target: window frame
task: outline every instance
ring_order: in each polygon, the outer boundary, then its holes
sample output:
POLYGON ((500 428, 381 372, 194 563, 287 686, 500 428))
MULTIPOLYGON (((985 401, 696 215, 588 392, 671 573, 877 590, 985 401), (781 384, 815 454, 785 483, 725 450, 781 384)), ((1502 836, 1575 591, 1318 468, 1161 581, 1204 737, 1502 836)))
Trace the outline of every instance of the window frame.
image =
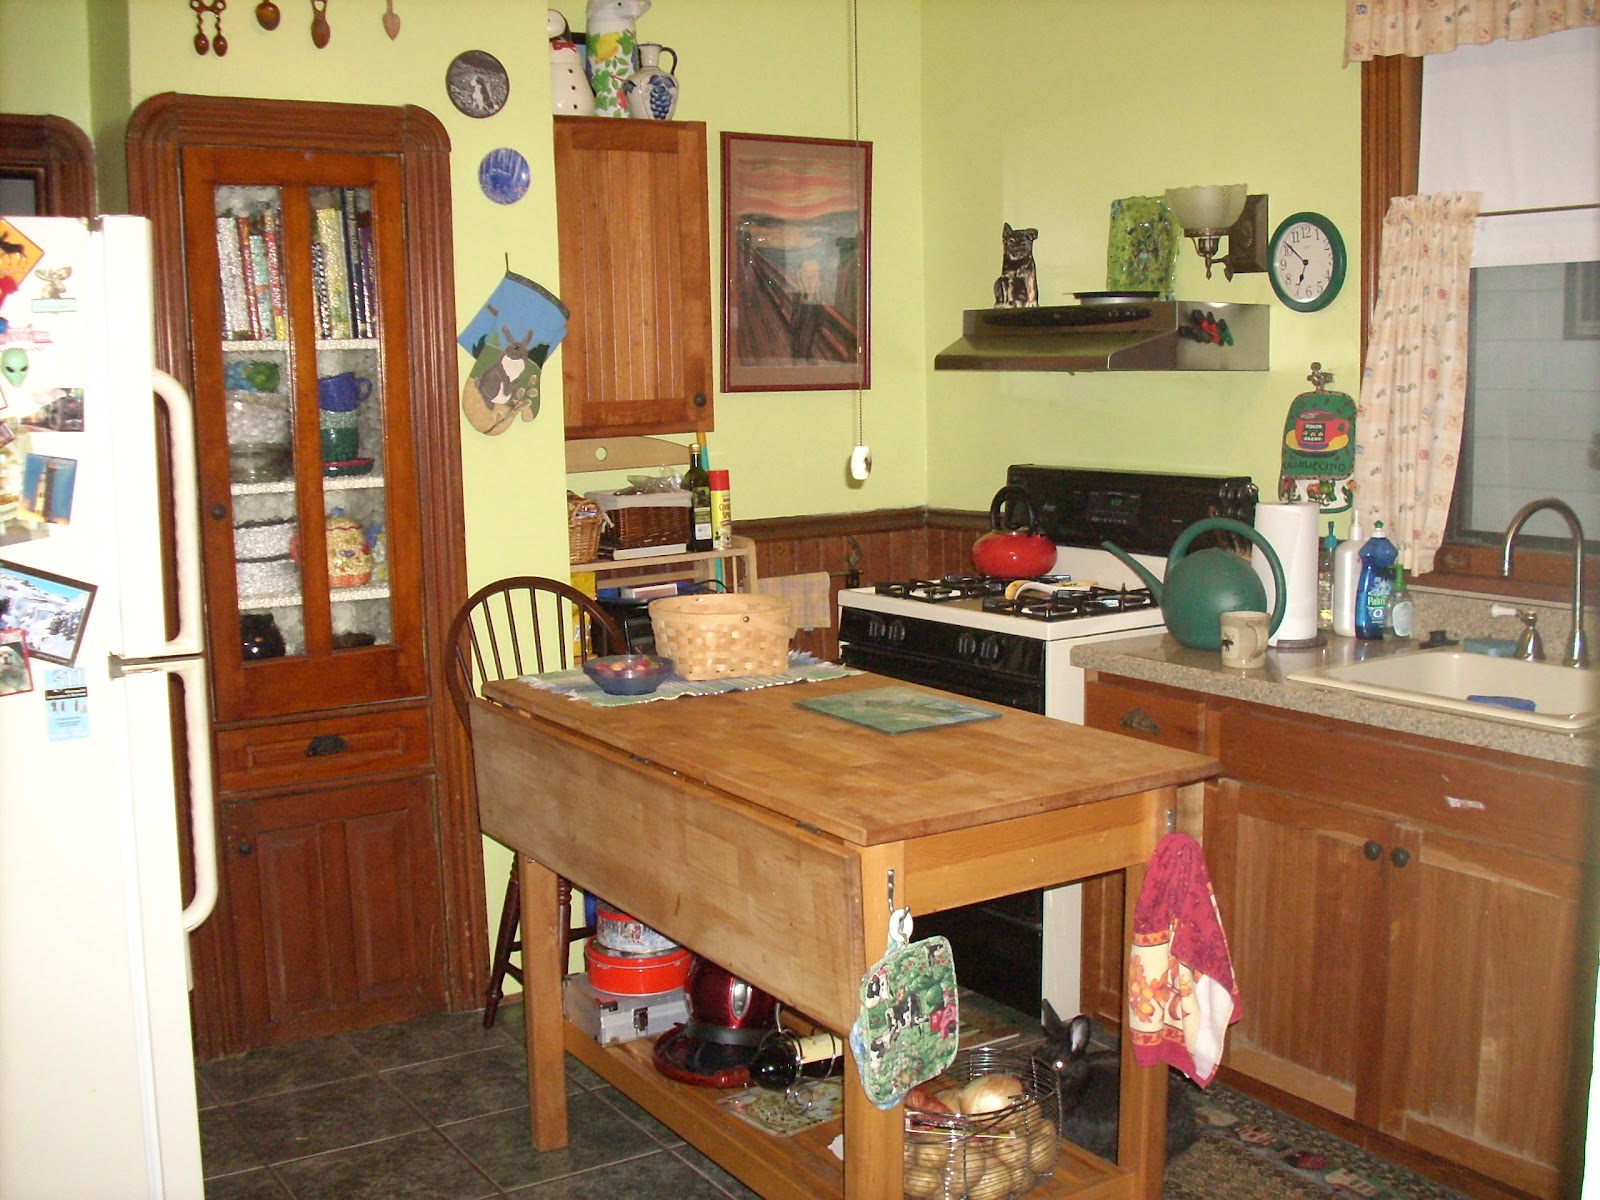
MULTIPOLYGON (((1365 364, 1376 285, 1383 220, 1392 197, 1415 194, 1418 186, 1423 61, 1420 57, 1382 56, 1362 62, 1361 93, 1361 362, 1365 364)), ((1519 540, 1513 579, 1500 577, 1501 546, 1447 540, 1437 554, 1433 571, 1413 579, 1418 586, 1553 602, 1570 602, 1572 579, 1572 555, 1567 549, 1545 550, 1519 540)), ((1600 561, 1592 561, 1584 580, 1590 589, 1600 586, 1600 561)), ((1600 531, 1585 531, 1590 538, 1600 535, 1600 531)))

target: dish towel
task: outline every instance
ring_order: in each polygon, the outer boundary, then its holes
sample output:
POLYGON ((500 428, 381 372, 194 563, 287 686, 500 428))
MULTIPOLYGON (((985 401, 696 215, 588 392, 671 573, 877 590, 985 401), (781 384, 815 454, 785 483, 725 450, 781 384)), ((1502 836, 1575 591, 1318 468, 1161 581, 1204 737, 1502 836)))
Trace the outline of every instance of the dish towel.
POLYGON ((1227 1026, 1241 1018, 1240 1000, 1223 927, 1200 844, 1187 834, 1166 834, 1152 855, 1136 906, 1130 958, 1129 1009, 1135 1059, 1140 1065, 1170 1064, 1205 1088, 1214 1076, 1223 1051, 1227 1026))
POLYGON ((758 578, 755 591, 783 598, 788 602, 793 623, 799 629, 830 628, 833 623, 829 573, 819 571, 786 576, 758 578))

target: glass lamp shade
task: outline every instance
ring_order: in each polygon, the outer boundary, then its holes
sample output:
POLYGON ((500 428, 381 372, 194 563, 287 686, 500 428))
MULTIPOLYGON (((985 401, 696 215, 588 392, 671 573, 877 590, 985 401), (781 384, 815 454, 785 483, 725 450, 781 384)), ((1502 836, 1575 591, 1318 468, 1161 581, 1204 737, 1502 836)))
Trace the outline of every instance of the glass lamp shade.
POLYGON ((1247 188, 1245 184, 1184 187, 1166 190, 1164 197, 1166 204, 1185 231, 1186 235, 1193 236, 1206 232, 1223 232, 1234 224, 1242 214, 1247 197, 1247 188))

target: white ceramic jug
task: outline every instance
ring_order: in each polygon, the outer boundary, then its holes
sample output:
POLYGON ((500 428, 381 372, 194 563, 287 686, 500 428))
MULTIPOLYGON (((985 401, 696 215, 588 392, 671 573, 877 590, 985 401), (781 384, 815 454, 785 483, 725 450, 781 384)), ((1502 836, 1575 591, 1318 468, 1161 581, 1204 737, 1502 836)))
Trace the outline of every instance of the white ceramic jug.
POLYGON ((571 36, 568 24, 563 14, 554 9, 547 9, 547 36, 549 40, 549 58, 552 112, 574 115, 595 115, 594 95, 585 72, 583 56, 571 36))
POLYGON ((629 117, 624 87, 635 68, 636 33, 635 23, 650 7, 651 0, 589 0, 586 11, 586 58, 589 79, 595 98, 595 114, 599 116, 629 117))
POLYGON ((640 44, 637 49, 641 67, 628 78, 625 87, 629 112, 633 118, 663 120, 672 119, 678 99, 678 82, 674 76, 679 57, 674 49, 656 44, 640 44), (662 53, 672 55, 672 68, 661 68, 659 60, 662 53))

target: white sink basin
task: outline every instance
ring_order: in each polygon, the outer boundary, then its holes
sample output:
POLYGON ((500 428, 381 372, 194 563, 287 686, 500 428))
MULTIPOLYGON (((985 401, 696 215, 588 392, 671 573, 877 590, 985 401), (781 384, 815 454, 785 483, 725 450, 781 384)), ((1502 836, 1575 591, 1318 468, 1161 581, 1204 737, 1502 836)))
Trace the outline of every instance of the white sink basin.
POLYGON ((1363 693, 1398 702, 1561 731, 1575 731, 1600 723, 1600 672, 1457 651, 1429 650, 1396 654, 1355 663, 1290 672, 1289 679, 1314 685, 1363 693), (1531 710, 1471 697, 1506 698, 1533 703, 1531 710))

